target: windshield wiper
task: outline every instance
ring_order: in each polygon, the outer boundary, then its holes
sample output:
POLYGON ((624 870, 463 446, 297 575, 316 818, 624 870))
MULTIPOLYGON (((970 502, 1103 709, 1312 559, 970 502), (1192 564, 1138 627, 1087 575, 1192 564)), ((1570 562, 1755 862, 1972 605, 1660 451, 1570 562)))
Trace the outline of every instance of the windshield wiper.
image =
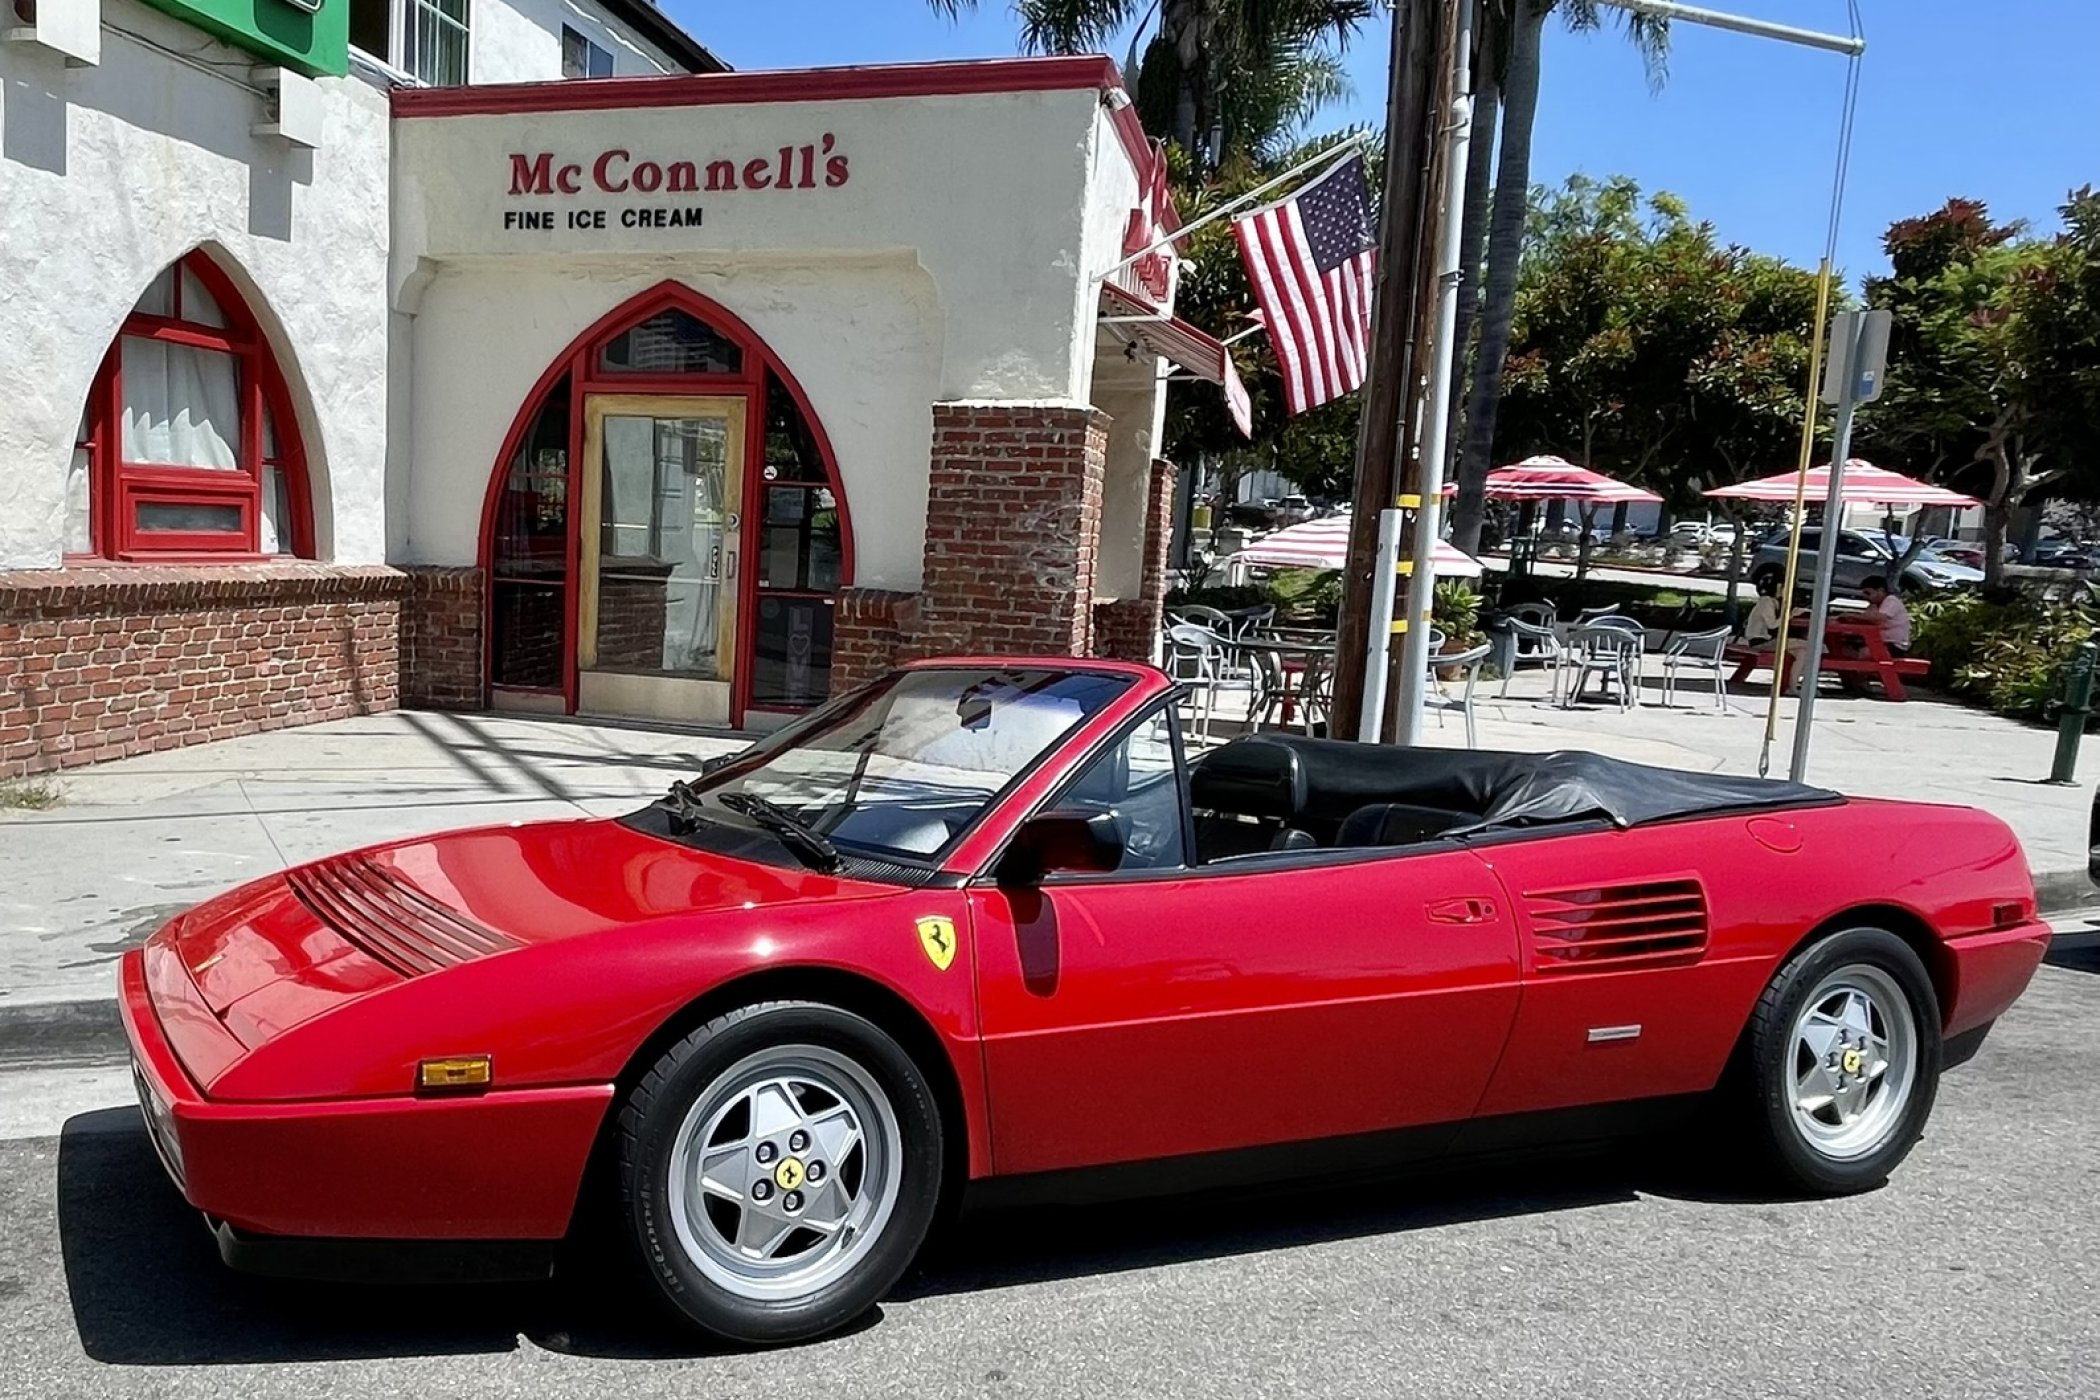
POLYGON ((707 818, 698 793, 688 781, 681 780, 673 783, 660 801, 667 813, 669 826, 674 834, 690 834, 700 822, 707 818))
POLYGON ((825 871, 835 870, 841 862, 841 856, 835 845, 816 829, 766 798, 745 792, 715 793, 716 800, 724 807, 748 817, 779 838, 814 868, 825 871))

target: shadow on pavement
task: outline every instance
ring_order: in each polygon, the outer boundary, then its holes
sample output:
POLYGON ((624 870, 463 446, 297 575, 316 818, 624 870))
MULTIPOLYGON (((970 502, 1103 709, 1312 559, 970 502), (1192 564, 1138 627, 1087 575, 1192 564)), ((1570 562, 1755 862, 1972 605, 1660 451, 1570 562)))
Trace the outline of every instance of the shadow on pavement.
MULTIPOLYGON (((508 1352, 523 1338, 551 1351, 590 1357, 652 1359, 706 1355, 718 1350, 678 1326, 609 1248, 577 1252, 550 1283, 515 1285, 335 1285, 254 1278, 226 1269, 206 1228, 166 1179, 135 1108, 77 1116, 63 1130, 58 1159, 58 1225, 72 1311, 84 1351, 94 1360, 121 1365, 213 1365, 508 1352)), ((1653 1155, 1626 1148, 1609 1154, 1515 1158, 1506 1163, 1290 1184, 1105 1205, 968 1209, 939 1236, 892 1296, 904 1301, 1457 1225, 1474 1221, 1632 1202, 1640 1191, 1691 1199, 1757 1201, 1771 1197, 1716 1193, 1710 1180, 1656 1167, 1653 1155)), ((860 1325, 879 1325, 879 1310, 860 1325)))

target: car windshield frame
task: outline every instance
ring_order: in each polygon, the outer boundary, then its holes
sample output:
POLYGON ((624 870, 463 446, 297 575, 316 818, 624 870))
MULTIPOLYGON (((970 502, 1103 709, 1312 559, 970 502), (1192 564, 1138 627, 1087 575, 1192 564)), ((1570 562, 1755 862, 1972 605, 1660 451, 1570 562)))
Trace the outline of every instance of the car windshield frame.
POLYGON ((733 825, 749 826, 750 818, 719 802, 723 795, 745 793, 787 808, 834 845, 845 859, 924 870, 938 869, 1020 786, 1080 733, 1129 693, 1137 677, 1101 669, 989 664, 906 667, 839 698, 758 742, 726 763, 681 786, 688 800, 698 800, 709 820, 726 811, 733 825), (995 758, 990 767, 947 766, 946 772, 984 774, 983 788, 950 791, 947 808, 970 808, 935 847, 922 849, 875 840, 838 830, 858 817, 888 808, 911 813, 936 794, 930 789, 877 801, 862 796, 930 782, 935 767, 922 756, 944 740, 952 751, 995 758), (825 805, 795 795, 795 786, 845 788, 846 801, 825 805), (898 739, 898 725, 917 727, 914 749, 883 751, 882 734, 898 739), (779 762, 795 754, 834 756, 800 771, 779 762), (871 775, 870 760, 893 759, 899 769, 871 775), (937 709, 953 718, 946 727, 932 727, 937 709), (916 701, 900 722, 898 700, 916 701), (857 736, 835 748, 822 741, 857 736), (916 776, 901 770, 915 764, 925 773, 916 776), (1003 717, 1010 734, 996 733, 1003 717))

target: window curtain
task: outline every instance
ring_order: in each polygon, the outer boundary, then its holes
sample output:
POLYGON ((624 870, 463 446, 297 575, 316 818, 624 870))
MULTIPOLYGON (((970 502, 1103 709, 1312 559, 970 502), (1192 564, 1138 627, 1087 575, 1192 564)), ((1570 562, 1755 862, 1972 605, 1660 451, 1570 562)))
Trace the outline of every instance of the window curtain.
POLYGON ((127 462, 227 470, 239 469, 238 370, 234 356, 178 344, 127 336, 122 341, 121 383, 123 400, 121 421, 122 457, 127 462))

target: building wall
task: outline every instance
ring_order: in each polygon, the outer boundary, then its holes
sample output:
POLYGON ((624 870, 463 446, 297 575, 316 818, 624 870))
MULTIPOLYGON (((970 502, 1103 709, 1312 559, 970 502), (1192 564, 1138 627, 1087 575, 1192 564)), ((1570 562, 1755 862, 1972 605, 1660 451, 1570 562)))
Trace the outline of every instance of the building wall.
POLYGON ((912 258, 899 254, 881 257, 717 262, 647 258, 612 266, 566 266, 549 259, 447 267, 421 296, 410 352, 416 367, 413 424, 399 468, 405 479, 402 560, 463 566, 477 561, 486 493, 505 436, 537 379, 582 331, 623 302, 672 276, 744 319, 795 375, 835 448, 854 528, 857 583, 870 587, 917 588, 920 573, 932 404, 937 395, 945 315, 931 280, 912 258))
POLYGON ((565 23, 583 33, 614 56, 615 76, 635 76, 682 71, 676 63, 628 27, 599 10, 561 0, 509 0, 501 5, 479 0, 473 7, 469 46, 469 76, 472 83, 508 83, 562 78, 561 29, 565 23))
POLYGON ((317 489, 316 524, 322 556, 346 563, 379 563, 385 557, 386 287, 388 116, 385 96, 355 79, 322 79, 327 115, 321 147, 309 152, 249 132, 262 115, 261 98, 244 86, 196 70, 125 36, 130 30, 244 76, 251 58, 128 0, 105 0, 102 63, 74 69, 29 44, 0 44, 0 270, 6 332, 0 339, 0 380, 9 386, 0 419, 0 568, 54 568, 61 562, 65 517, 64 484, 74 434, 91 381, 122 320, 153 276, 183 253, 202 244, 234 275, 269 334, 289 383, 317 489))

